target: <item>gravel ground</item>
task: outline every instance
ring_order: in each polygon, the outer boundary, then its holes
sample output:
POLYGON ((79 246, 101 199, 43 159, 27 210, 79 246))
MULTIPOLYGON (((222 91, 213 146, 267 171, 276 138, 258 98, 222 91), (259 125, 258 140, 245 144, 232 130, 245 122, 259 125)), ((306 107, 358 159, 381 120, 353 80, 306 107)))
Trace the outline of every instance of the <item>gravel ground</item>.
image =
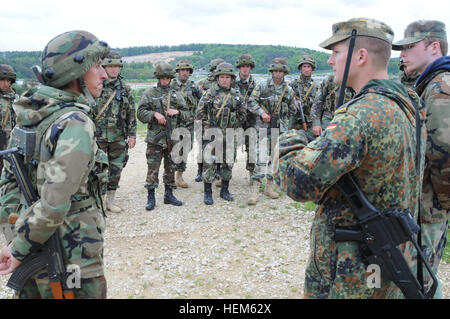
MULTIPOLYGON (((188 168, 183 177, 188 183, 190 188, 174 190, 175 196, 184 203, 179 207, 163 204, 163 186, 156 191, 156 209, 150 212, 145 210, 146 191, 143 187, 146 175, 145 147, 144 136, 139 136, 136 147, 130 151, 130 160, 123 172, 117 196, 117 203, 126 211, 119 214, 108 214, 105 238, 105 273, 108 283, 108 298, 302 298, 304 273, 309 253, 309 232, 314 212, 305 210, 305 205, 294 202, 281 192, 280 200, 271 200, 262 194, 256 206, 250 207, 246 204, 249 188, 248 174, 245 169, 244 154, 238 151, 238 160, 233 170, 233 178, 230 184, 230 191, 236 200, 232 204, 219 198, 218 188, 213 187, 214 206, 203 205, 203 184, 193 181, 197 168, 193 152, 190 153, 188 168)), ((442 262, 439 275, 443 281, 444 298, 450 298, 450 265, 442 262)), ((7 277, 3 276, 0 280, 0 298, 11 298, 12 292, 6 285, 7 277)), ((0 243, 5 243, 2 236, 0 243)))

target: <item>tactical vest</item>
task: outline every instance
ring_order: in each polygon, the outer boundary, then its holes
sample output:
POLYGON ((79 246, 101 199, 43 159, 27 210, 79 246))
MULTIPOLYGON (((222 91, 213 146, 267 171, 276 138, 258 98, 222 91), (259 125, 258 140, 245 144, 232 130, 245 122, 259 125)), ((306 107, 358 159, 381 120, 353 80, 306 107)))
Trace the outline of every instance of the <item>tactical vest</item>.
MULTIPOLYGON (((215 122, 217 126, 222 129, 231 128, 237 128, 239 123, 237 117, 237 103, 239 102, 240 98, 237 90, 233 88, 230 88, 230 92, 225 95, 224 99, 225 99, 228 94, 229 96, 228 100, 224 103, 225 100, 220 101, 219 109, 215 112, 209 109, 208 108, 208 117, 211 122, 215 122), (220 112, 219 116, 216 115, 220 112)), ((209 90, 210 93, 211 103, 214 103, 215 97, 219 95, 216 89, 216 86, 212 86, 209 90)), ((207 106, 209 108, 212 106, 207 106)))

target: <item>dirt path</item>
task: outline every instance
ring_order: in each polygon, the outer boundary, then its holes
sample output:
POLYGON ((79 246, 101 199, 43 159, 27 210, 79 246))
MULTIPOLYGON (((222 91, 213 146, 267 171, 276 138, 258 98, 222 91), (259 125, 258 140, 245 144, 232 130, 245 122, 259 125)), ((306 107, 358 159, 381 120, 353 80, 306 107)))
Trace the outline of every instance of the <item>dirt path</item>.
MULTIPOLYGON (((314 212, 303 211, 303 204, 294 202, 284 194, 277 200, 271 200, 261 194, 261 199, 256 206, 250 207, 246 205, 249 188, 243 153, 238 152, 238 160, 233 170, 233 178, 230 184, 230 190, 236 200, 232 204, 219 198, 217 187, 213 189, 214 206, 203 205, 203 184, 193 181, 197 169, 194 152, 190 152, 188 168, 183 178, 189 183, 190 188, 174 190, 175 196, 183 202, 183 206, 179 207, 163 204, 163 186, 157 189, 155 211, 145 211, 146 191, 143 187, 146 175, 145 146, 143 136, 139 136, 136 148, 131 150, 128 165, 124 170, 117 195, 117 203, 125 209, 124 213, 114 215, 109 213, 105 238, 105 267, 109 298, 302 298, 304 273, 309 253, 309 232, 314 212)), ((444 282, 444 298, 450 298, 450 265, 442 263, 439 273, 444 282)), ((0 279, 0 298, 9 298, 12 292, 5 287, 7 277, 0 279)), ((163 177, 160 172, 160 184, 163 177)))

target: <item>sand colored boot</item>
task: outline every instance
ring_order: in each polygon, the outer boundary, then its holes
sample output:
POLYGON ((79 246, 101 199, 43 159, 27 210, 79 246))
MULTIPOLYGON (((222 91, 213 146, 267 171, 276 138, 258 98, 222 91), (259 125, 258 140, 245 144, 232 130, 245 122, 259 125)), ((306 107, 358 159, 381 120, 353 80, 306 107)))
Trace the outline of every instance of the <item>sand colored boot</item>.
POLYGON ((184 181, 182 174, 184 173, 181 171, 176 171, 175 176, 175 183, 177 187, 186 188, 188 188, 188 184, 184 181))
POLYGON ((121 208, 114 204, 116 190, 108 190, 106 194, 106 209, 111 212, 114 213, 119 213, 121 212, 121 208))
POLYGON ((267 180, 267 182, 264 190, 264 194, 272 199, 277 199, 279 198, 279 194, 273 190, 273 180, 267 180))
POLYGON ((255 180, 254 179, 253 184, 251 189, 251 193, 248 199, 247 204, 250 205, 256 205, 256 204, 258 200, 259 192, 261 183, 259 181, 255 180))

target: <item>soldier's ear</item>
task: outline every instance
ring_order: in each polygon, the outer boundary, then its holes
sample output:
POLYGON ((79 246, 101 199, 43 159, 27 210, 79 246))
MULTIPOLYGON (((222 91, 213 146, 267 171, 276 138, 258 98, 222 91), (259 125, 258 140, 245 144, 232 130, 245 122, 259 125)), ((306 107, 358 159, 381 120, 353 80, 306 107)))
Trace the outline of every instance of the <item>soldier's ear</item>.
POLYGON ((369 58, 369 54, 367 49, 363 48, 360 48, 358 51, 353 54, 355 61, 358 66, 362 66, 366 64, 369 58))

